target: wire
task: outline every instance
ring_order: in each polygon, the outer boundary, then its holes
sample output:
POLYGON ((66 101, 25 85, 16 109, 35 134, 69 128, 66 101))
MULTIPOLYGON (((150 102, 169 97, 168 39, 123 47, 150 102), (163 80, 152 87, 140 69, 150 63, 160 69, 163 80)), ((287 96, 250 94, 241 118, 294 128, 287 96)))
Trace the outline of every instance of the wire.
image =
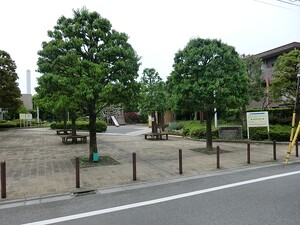
POLYGON ((296 0, 289 0, 290 2, 285 1, 281 0, 277 0, 277 1, 288 4, 300 7, 300 5, 298 4, 293 3, 291 2, 296 2, 296 0))

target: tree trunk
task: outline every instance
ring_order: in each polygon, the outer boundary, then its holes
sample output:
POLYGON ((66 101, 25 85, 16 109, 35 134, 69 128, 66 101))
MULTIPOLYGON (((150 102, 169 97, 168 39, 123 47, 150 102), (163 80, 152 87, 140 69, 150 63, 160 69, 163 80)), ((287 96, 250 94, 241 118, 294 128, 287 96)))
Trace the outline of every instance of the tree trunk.
POLYGON ((151 119, 152 121, 151 120, 152 133, 157 133, 156 119, 155 112, 153 113, 151 113, 151 119))
MULTIPOLYGON (((72 136, 75 136, 76 134, 76 117, 75 112, 71 112, 71 116, 72 126, 71 125, 72 129, 72 136)), ((72 143, 77 143, 77 138, 72 138, 72 143)))
POLYGON ((96 129, 96 116, 95 103, 93 100, 92 102, 88 104, 89 120, 89 133, 90 137, 89 150, 89 159, 91 163, 93 160, 93 153, 97 153, 98 152, 97 147, 96 129))
POLYGON ((68 134, 67 129, 67 111, 64 111, 63 124, 64 133, 65 135, 68 134))
POLYGON ((208 111, 207 110, 206 123, 206 137, 207 135, 206 142, 206 146, 207 150, 211 151, 213 150, 212 141, 212 123, 214 115, 214 111, 212 110, 208 111))

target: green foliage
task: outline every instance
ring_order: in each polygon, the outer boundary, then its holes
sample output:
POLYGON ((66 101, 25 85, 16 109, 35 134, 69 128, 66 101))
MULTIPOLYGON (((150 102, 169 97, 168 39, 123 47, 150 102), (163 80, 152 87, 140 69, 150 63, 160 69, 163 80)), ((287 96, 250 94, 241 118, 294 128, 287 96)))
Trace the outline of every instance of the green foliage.
POLYGON ((170 123, 169 124, 168 129, 171 131, 178 131, 182 129, 183 129, 184 125, 184 122, 182 121, 174 121, 170 123))
MULTIPOLYGON (((96 122, 96 131, 99 132, 105 132, 107 129, 107 124, 105 122, 98 120, 96 122)), ((76 128, 79 130, 89 130, 89 122, 85 121, 76 121, 76 128)), ((50 126, 51 129, 63 129, 64 127, 62 122, 52 122, 50 126)), ((72 125, 71 122, 67 122, 67 129, 71 129, 72 125)))
POLYGON ((15 120, 17 121, 0 121, 0 129, 3 128, 8 128, 19 127, 20 125, 19 121, 15 120))
POLYGON ((102 109, 109 105, 115 105, 120 103, 127 104, 125 103, 136 101, 139 91, 139 86, 136 80, 138 76, 139 65, 139 58, 133 48, 129 43, 127 34, 119 32, 113 29, 110 21, 104 18, 97 12, 90 12, 85 8, 73 10, 73 18, 67 18, 63 16, 59 18, 56 25, 52 31, 48 31, 49 41, 42 44, 42 50, 38 52, 39 56, 38 63, 39 72, 43 73, 42 77, 39 81, 40 87, 36 90, 45 99, 44 103, 53 102, 47 108, 54 108, 58 105, 74 109, 78 109, 86 107, 90 120, 90 144, 89 148, 91 157, 93 152, 97 152, 96 135, 96 116, 102 109), (55 88, 54 91, 49 87, 55 88), (55 101, 56 96, 59 100, 55 101))
POLYGON ((15 73, 16 67, 15 62, 13 61, 8 53, 4 51, 0 50, 0 108, 9 108, 18 109, 19 107, 22 103, 20 99, 21 95, 20 89, 19 89, 17 81, 18 77, 16 71, 15 73))
POLYGON ((261 59, 258 58, 252 55, 242 55, 241 57, 246 66, 248 78, 250 79, 250 85, 248 89, 248 93, 250 97, 250 100, 254 100, 257 101, 261 100, 264 95, 265 92, 264 81, 261 67, 262 63, 261 59))
POLYGON ((276 60, 272 83, 270 87, 271 97, 274 101, 279 102, 283 102, 287 104, 294 104, 296 92, 297 76, 300 72, 297 66, 300 62, 300 50, 293 50, 278 57, 278 59, 276 60))
MULTIPOLYGON (((268 137, 268 132, 266 127, 257 127, 249 128, 250 135, 250 139, 252 140, 259 141, 273 140, 280 141, 288 142, 290 137, 291 128, 287 126, 277 125, 271 125, 270 128, 269 136, 268 137)), ((243 132, 243 136, 246 140, 247 136, 247 132, 245 128, 243 132)))
POLYGON ((166 101, 165 83, 162 80, 162 79, 156 71, 152 68, 147 68, 145 69, 144 69, 140 84, 141 84, 140 97, 139 107, 141 112, 147 114, 153 113, 157 111, 158 112, 164 112, 167 106, 166 101))

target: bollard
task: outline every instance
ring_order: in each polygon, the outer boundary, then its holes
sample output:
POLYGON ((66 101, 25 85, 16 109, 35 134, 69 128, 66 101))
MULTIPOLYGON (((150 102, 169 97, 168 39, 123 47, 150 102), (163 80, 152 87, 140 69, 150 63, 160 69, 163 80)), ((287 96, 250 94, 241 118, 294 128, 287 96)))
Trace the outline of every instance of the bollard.
POLYGON ((296 140, 296 149, 295 147, 296 151, 296 157, 299 157, 298 150, 298 137, 296 140))
POLYGON ((133 165, 133 181, 136 181, 137 180, 136 175, 136 153, 132 153, 133 165))
POLYGON ((219 146, 217 146, 217 150, 216 154, 217 158, 217 169, 220 169, 220 150, 219 146))
POLYGON ((1 198, 6 198, 6 164, 4 160, 2 163, 1 161, 1 198))
POLYGON ((276 160, 277 160, 276 157, 276 140, 273 140, 273 159, 276 160))
POLYGON ((75 160, 76 174, 76 188, 80 188, 80 168, 79 157, 76 157, 75 160))
POLYGON ((247 163, 250 164, 250 143, 248 140, 247 145, 247 163))
POLYGON ((182 159, 182 149, 179 149, 179 174, 183 174, 182 159))

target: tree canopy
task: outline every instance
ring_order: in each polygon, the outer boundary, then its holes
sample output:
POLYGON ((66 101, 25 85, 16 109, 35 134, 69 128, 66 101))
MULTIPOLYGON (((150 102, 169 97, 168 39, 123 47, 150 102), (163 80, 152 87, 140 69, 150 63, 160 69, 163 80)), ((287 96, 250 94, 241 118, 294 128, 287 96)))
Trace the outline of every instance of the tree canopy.
POLYGON ((296 94, 297 78, 297 74, 300 74, 300 50, 293 50, 278 57, 277 61, 276 61, 274 70, 273 79, 271 83, 270 89, 271 93, 271 98, 276 102, 282 102, 288 104, 294 104, 296 94))
POLYGON ((178 110, 188 105, 191 110, 198 111, 203 111, 206 119, 207 133, 207 148, 212 149, 212 129, 211 127, 214 114, 214 109, 221 110, 241 106, 249 101, 248 90, 249 84, 249 80, 246 73, 246 69, 244 64, 237 53, 234 48, 218 40, 195 38, 197 39, 191 39, 183 50, 179 50, 175 55, 172 74, 168 78, 168 89, 171 93, 171 99, 172 109, 178 110))
POLYGON ((155 113, 156 111, 160 112, 164 112, 166 108, 166 99, 165 84, 159 74, 154 68, 147 68, 143 70, 143 75, 141 79, 140 101, 140 105, 141 111, 149 114, 150 113, 155 113))
POLYGON ((73 18, 60 17, 53 31, 48 31, 50 42, 43 42, 42 46, 42 50, 38 52, 39 56, 38 65, 41 72, 48 76, 55 76, 55 80, 69 92, 68 96, 72 95, 75 100, 81 102, 86 106, 88 110, 90 126, 90 159, 92 159, 92 153, 97 152, 96 129, 96 116, 104 107, 115 104, 127 102, 138 95, 138 84, 136 80, 138 76, 139 62, 139 58, 133 48, 128 42, 128 36, 113 29, 111 23, 96 12, 90 12, 85 8, 73 11, 74 15, 73 18))
POLYGON ((13 61, 8 53, 2 50, 0 50, 0 108, 12 108, 17 109, 22 103, 20 99, 19 99, 21 96, 21 92, 18 86, 17 80, 18 76, 16 72, 16 65, 14 61, 13 61))

